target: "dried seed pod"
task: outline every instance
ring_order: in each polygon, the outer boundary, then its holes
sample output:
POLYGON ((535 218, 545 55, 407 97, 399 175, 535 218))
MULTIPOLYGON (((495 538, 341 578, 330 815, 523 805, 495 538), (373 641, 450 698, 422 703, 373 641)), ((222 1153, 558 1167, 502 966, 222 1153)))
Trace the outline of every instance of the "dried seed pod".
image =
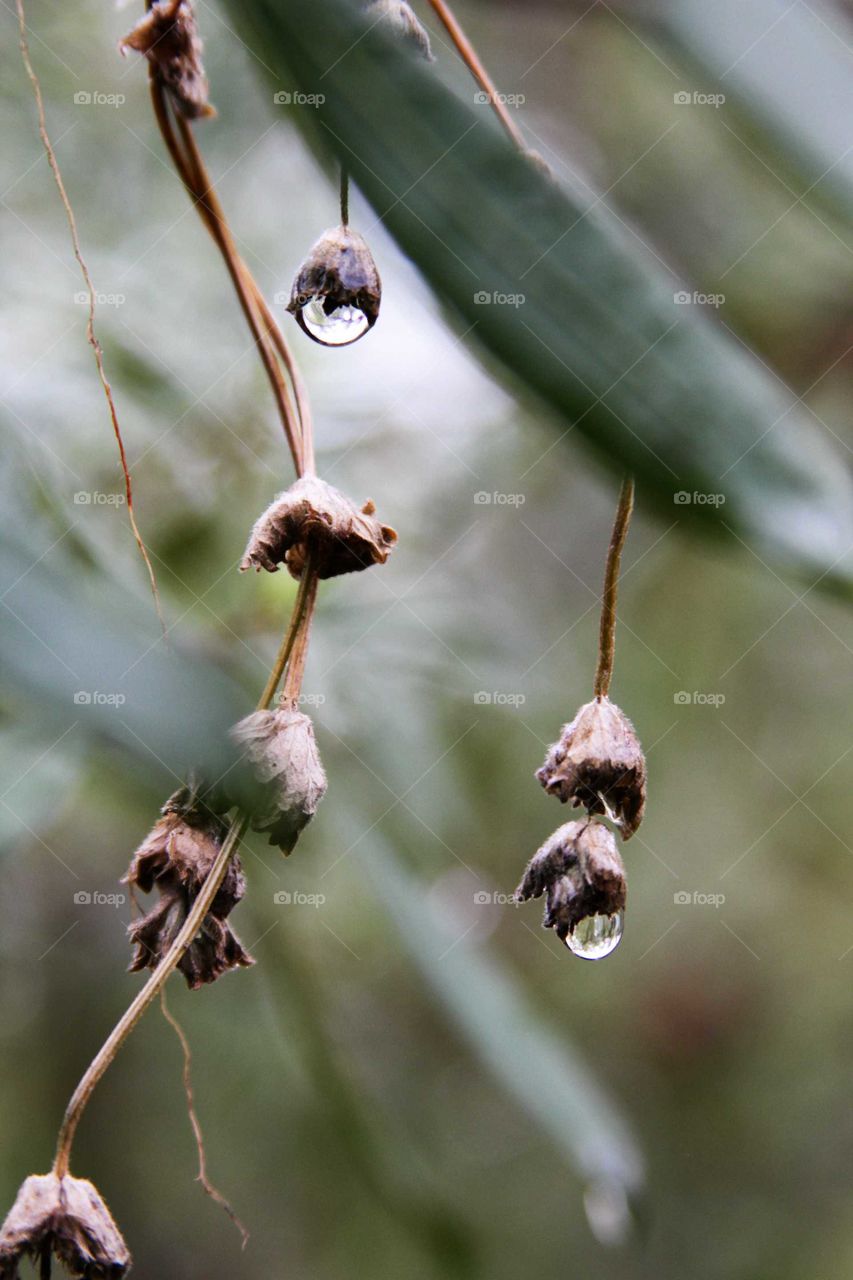
POLYGON ((309 542, 314 550, 319 578, 323 579, 385 563, 397 537, 396 531, 376 519, 374 503, 368 502, 360 510, 339 491, 313 475, 301 478, 277 498, 256 522, 240 567, 244 571, 251 567, 275 572, 283 562, 295 578, 301 577, 309 542))
POLYGON ((367 16, 384 25, 391 30, 406 43, 415 49, 428 61, 434 61, 428 33, 418 18, 407 0, 370 0, 366 8, 367 16))
POLYGON ((0 1231, 0 1280, 18 1280, 20 1263, 25 1256, 41 1263, 41 1274, 50 1276, 50 1256, 55 1256, 72 1276, 90 1280, 118 1280, 126 1274, 131 1264, 130 1254, 106 1204, 93 1184, 86 1180, 50 1173, 26 1178, 0 1231))
POLYGON ((639 741, 631 723, 620 709, 604 695, 581 707, 574 720, 563 728, 559 741, 552 746, 536 776, 544 788, 564 802, 571 800, 575 806, 584 805, 591 814, 609 814, 619 825, 624 839, 628 839, 640 825, 645 805, 646 765, 639 741))
POLYGON ((602 958, 615 948, 621 938, 626 900, 626 885, 624 869, 612 832, 601 823, 587 821, 566 823, 550 836, 530 861, 515 896, 519 902, 546 895, 546 907, 542 927, 552 928, 571 950, 586 958, 602 958))
POLYGON ((295 278, 288 308, 306 334, 321 345, 334 346, 348 345, 364 335, 375 323, 379 313, 381 298, 381 281, 371 253, 363 236, 344 225, 326 231, 314 245, 295 278))
POLYGON ((269 834, 270 844, 277 846, 286 855, 292 852, 300 833, 313 816, 327 789, 327 780, 317 747, 312 722, 308 716, 291 707, 272 711, 256 711, 242 720, 231 730, 235 740, 244 747, 264 787, 264 803, 252 822, 254 829, 269 834))
POLYGON ((122 53, 132 49, 146 56, 156 69, 176 108, 187 120, 213 116, 215 111, 208 101, 209 86, 202 64, 202 44, 198 33, 194 11, 190 0, 155 0, 148 11, 119 45, 122 53))
MULTIPOLYGON (((214 863, 226 834, 227 823, 201 803, 192 788, 181 788, 164 805, 162 815, 134 855, 124 881, 146 893, 156 888, 161 898, 147 914, 131 923, 128 934, 135 948, 130 970, 154 969, 170 949, 214 863)), ((214 981, 231 968, 255 963, 225 920, 245 893, 245 880, 238 855, 230 859, 226 874, 197 935, 178 964, 192 990, 214 981)))

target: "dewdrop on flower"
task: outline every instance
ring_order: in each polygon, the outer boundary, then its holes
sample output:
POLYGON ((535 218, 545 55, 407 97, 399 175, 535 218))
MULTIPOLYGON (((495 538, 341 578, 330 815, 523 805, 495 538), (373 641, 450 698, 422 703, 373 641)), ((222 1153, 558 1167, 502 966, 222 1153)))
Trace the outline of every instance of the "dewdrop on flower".
POLYGON ((315 244, 296 276, 288 308, 306 334, 321 345, 342 346, 351 344, 364 335, 375 323, 379 313, 381 298, 381 281, 371 253, 363 237, 344 224, 325 232, 315 244))
POLYGON ((573 953, 585 959, 600 959, 610 954, 621 941, 627 892, 624 868, 613 834, 604 824, 591 820, 566 823, 548 838, 531 860, 515 893, 516 900, 521 902, 546 895, 543 927, 552 928, 573 953))

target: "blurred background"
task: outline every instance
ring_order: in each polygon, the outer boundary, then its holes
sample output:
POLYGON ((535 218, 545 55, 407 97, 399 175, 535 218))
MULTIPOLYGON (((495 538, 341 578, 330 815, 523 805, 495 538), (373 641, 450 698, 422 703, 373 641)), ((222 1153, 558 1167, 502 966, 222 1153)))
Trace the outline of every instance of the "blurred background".
MULTIPOLYGON (((494 378, 355 191, 350 219, 368 237, 384 279, 382 318, 366 339, 343 351, 311 345, 283 311, 293 275, 316 236, 336 220, 336 191, 217 6, 197 5, 217 116, 199 136, 243 253, 286 324, 316 409, 319 473, 399 530, 399 545, 385 568, 323 585, 305 682, 331 787, 290 861, 253 836, 242 852, 250 888, 232 921, 258 964, 192 996, 175 980, 169 1001, 189 1034, 210 1172, 252 1232, 248 1247, 198 1187, 174 1033, 152 1009, 104 1080, 79 1131, 74 1172, 95 1179, 127 1236, 139 1276, 343 1277, 554 1274, 794 1280, 847 1275, 853 1257, 851 1059, 853 1045, 850 805, 851 627, 846 606, 771 569, 746 545, 705 543, 640 504, 625 553, 614 696, 638 728, 650 765, 647 820, 626 851, 630 898, 623 944, 604 964, 583 964, 540 928, 540 904, 508 904, 527 859, 567 814, 533 780, 547 746, 592 690, 600 584, 618 480, 494 378)), ((533 144, 585 205, 602 204, 681 287, 717 297, 714 320, 796 393, 846 457, 850 448, 853 259, 849 225, 850 6, 838 2, 737 5, 458 1, 457 12, 533 144)), ((149 109, 144 65, 116 53, 136 9, 29 1, 27 15, 50 128, 99 297, 97 321, 132 468, 136 504, 175 645, 221 672, 253 702, 270 665, 296 585, 286 575, 241 577, 236 570, 252 521, 292 476, 268 390, 219 260, 167 161, 149 109)), ((128 903, 107 902, 169 789, 155 764, 88 733, 70 702, 50 711, 12 684, 3 692, 0 920, 0 1202, 8 1205, 25 1173, 46 1170, 67 1095, 140 981, 126 974, 128 903)), ((95 598, 124 619, 145 618, 138 662, 159 650, 147 582, 127 525, 114 441, 86 338, 82 286, 41 146, 11 8, 3 7, 2 414, 6 524, 39 568, 11 585, 3 609, 15 618, 45 569, 84 603, 95 651, 103 632, 95 598)), ((472 89, 427 4, 416 4, 437 53, 436 74, 467 97, 472 89)), ((68 623, 60 607, 30 643, 48 684, 68 623)))

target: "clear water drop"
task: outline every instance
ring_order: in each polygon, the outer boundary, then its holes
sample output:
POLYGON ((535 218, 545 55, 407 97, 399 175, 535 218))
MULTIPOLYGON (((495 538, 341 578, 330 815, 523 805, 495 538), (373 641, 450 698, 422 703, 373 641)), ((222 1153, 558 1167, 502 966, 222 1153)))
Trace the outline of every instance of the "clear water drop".
POLYGON ((583 918, 565 938, 566 946, 576 955, 586 960, 597 960, 605 958, 615 950, 622 938, 624 923, 624 912, 619 911, 611 915, 597 914, 583 918))
POLYGON ((360 308, 350 305, 339 306, 328 315, 324 309, 324 299, 320 296, 314 296, 301 308, 301 317, 308 332, 319 342, 324 345, 335 346, 345 345, 355 341, 363 335, 369 327, 368 316, 360 308))

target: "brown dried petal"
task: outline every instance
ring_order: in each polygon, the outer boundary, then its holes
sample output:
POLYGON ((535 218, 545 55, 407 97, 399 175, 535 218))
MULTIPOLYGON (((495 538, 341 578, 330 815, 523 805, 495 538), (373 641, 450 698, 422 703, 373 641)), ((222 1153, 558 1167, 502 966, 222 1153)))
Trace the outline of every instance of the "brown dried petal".
POLYGON ((314 245, 295 278, 288 308, 307 335, 316 341, 320 341, 306 325, 301 309, 313 299, 322 299, 324 315, 329 316, 340 307, 353 306, 363 313, 370 329, 378 317, 381 300, 381 280, 369 247, 362 236, 347 226, 342 225, 326 231, 314 245))
POLYGON ((581 707, 574 720, 563 728, 559 741, 550 748, 543 765, 535 774, 543 787, 562 801, 585 806, 591 814, 611 813, 620 826, 623 838, 628 839, 640 825, 645 805, 646 765, 640 744, 632 725, 622 711, 605 696, 581 707))
POLYGON ((248 756, 265 787, 267 804, 265 810, 254 816, 253 829, 269 834, 271 844, 279 847, 285 855, 292 851, 300 833, 313 816, 327 788, 327 780, 316 744, 312 722, 308 716, 292 708, 273 711, 258 711, 240 721, 232 731, 235 738, 247 751, 248 756))
POLYGON ((125 1275, 131 1263, 130 1254, 105 1202, 91 1182, 66 1175, 62 1178, 50 1174, 29 1176, 22 1185, 15 1202, 0 1230, 0 1280, 18 1280, 19 1265, 25 1255, 34 1260, 55 1254, 72 1276, 90 1280, 118 1280, 125 1275))
POLYGON ((157 0, 119 45, 122 52, 132 49, 145 55, 156 68, 178 111, 189 120, 215 115, 215 111, 208 101, 209 86, 202 64, 202 44, 198 33, 194 11, 190 0, 157 0))
MULTIPOLYGON (((158 822, 134 854, 125 880, 147 893, 156 887, 161 897, 148 913, 130 924, 128 934, 135 950, 129 970, 154 969, 169 950, 184 923, 220 851, 227 826, 220 818, 199 806, 192 792, 186 787, 169 799, 158 822)), ((200 930, 178 964, 192 989, 216 979, 231 968, 255 963, 224 920, 245 894, 245 879, 238 855, 233 856, 200 930)))
POLYGON ((376 21, 380 21, 408 44, 412 46, 428 61, 434 61, 428 33, 417 17, 407 0, 371 0, 366 9, 367 16, 376 21))
POLYGON ((367 502, 360 510, 338 490, 314 476, 304 476, 278 497, 256 522, 240 567, 243 572, 251 567, 275 573, 281 563, 285 563, 292 576, 299 578, 303 570, 309 543, 314 553, 320 578, 327 578, 385 563, 397 538, 396 531, 376 519, 373 502, 367 502))
POLYGON ((612 832, 602 824, 594 822, 570 822, 557 829, 530 861, 515 895, 520 902, 546 895, 546 907, 542 927, 553 928, 563 941, 582 919, 594 915, 612 915, 626 907, 626 886, 624 868, 612 832))

